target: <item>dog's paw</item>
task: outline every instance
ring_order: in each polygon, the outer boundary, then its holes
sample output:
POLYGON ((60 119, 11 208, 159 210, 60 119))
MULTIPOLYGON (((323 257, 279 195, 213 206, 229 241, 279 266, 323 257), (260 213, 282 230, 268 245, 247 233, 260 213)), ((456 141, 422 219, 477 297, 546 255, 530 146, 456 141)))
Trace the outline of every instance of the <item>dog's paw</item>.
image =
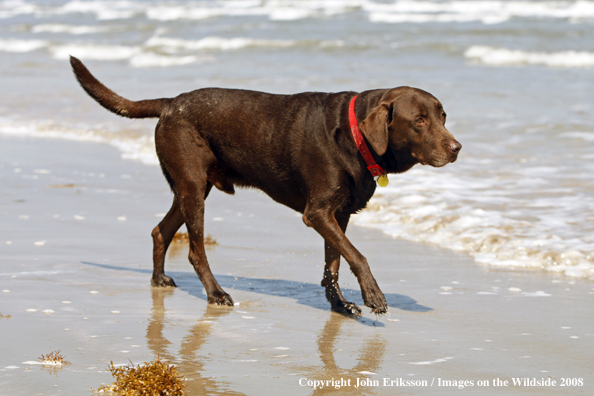
POLYGON ((386 314, 388 311, 388 307, 387 302, 383 293, 378 289, 377 292, 364 295, 365 306, 371 308, 371 312, 377 314, 386 314))
POLYGON ((162 277, 155 279, 154 277, 151 281, 151 286, 156 287, 176 287, 176 285, 173 279, 172 278, 165 275, 160 276, 162 277))
POLYGON ((350 302, 344 301, 338 301, 337 303, 333 304, 332 309, 334 311, 338 313, 347 315, 358 316, 362 315, 362 310, 355 304, 350 302))
POLYGON ((214 295, 208 296, 208 301, 210 304, 221 305, 233 306, 234 304, 233 300, 230 295, 224 292, 220 293, 215 293, 213 294, 214 295))
POLYGON ((385 304, 381 307, 376 307, 371 309, 371 313, 374 313, 378 315, 385 314, 389 313, 388 312, 388 310, 387 303, 383 303, 385 304))

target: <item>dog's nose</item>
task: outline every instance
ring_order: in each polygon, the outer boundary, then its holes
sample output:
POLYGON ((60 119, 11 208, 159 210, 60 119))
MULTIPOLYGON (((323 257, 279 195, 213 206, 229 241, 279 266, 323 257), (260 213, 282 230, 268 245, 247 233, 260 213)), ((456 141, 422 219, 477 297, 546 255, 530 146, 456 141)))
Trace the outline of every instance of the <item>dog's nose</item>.
POLYGON ((462 146, 459 142, 455 141, 453 141, 449 146, 451 151, 454 153, 458 153, 461 150, 462 146))

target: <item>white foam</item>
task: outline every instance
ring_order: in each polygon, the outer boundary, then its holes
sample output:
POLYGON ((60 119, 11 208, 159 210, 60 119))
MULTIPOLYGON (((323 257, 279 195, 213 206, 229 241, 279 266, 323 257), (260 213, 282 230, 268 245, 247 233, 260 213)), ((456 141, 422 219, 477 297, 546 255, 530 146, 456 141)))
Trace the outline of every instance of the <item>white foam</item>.
POLYGON ((14 0, 10 1, 4 1, 0 3, 0 18, 4 19, 7 18, 11 18, 18 15, 27 14, 32 14, 38 11, 38 6, 34 5, 21 0, 14 0))
POLYGON ((50 122, 35 122, 21 123, 10 120, 0 118, 0 134, 19 136, 28 136, 32 137, 60 139, 110 144, 118 148, 122 153, 122 158, 136 160, 149 165, 158 165, 158 160, 154 146, 154 139, 152 135, 141 135, 112 132, 98 128, 90 127, 81 127, 77 129, 58 125, 50 122))
POLYGON ((165 21, 183 19, 198 20, 217 17, 260 16, 267 17, 271 20, 282 21, 290 21, 326 15, 334 15, 351 11, 361 6, 365 1, 358 0, 352 1, 321 0, 313 1, 288 0, 282 1, 251 1, 215 1, 208 3, 186 5, 182 3, 174 3, 166 5, 150 6, 146 11, 146 16, 150 19, 165 21))
POLYGON ((269 17, 271 20, 284 21, 296 20, 308 18, 314 14, 312 11, 306 9, 294 8, 290 8, 277 8, 273 10, 269 13, 269 17))
POLYGON ((446 358, 442 358, 436 359, 432 361, 411 362, 409 362, 409 364, 416 365, 430 365, 438 363, 443 363, 453 359, 453 357, 444 357, 446 358))
MULTIPOLYGON (((479 263, 506 268, 540 268, 547 271, 562 273, 570 277, 594 279, 594 239, 591 232, 591 226, 583 214, 594 212, 594 198, 574 192, 555 191, 555 180, 539 180, 538 175, 555 176, 554 168, 539 166, 525 166, 514 170, 513 176, 507 175, 508 180, 504 184, 499 176, 489 177, 483 173, 476 179, 462 169, 456 176, 419 167, 391 179, 390 186, 377 191, 366 210, 354 217, 355 224, 379 229, 390 236, 418 242, 426 242, 457 251, 468 253, 479 263)), ((472 160, 466 159, 467 165, 458 164, 449 166, 473 166, 472 160)))
MULTIPOLYGON (((259 39, 240 37, 231 38, 211 37, 207 37, 197 40, 187 40, 176 38, 171 38, 155 36, 149 39, 144 45, 148 47, 157 47, 168 52, 173 52, 181 50, 219 50, 223 51, 236 50, 251 47, 283 48, 309 44, 311 42, 305 41, 259 39)), ((325 42, 316 42, 317 44, 326 46, 332 44, 325 42)), ((335 45, 341 45, 336 42, 331 42, 335 45)))
POLYGON ((54 13, 59 14, 69 14, 92 13, 96 15, 97 19, 102 20, 127 19, 142 12, 144 8, 143 4, 132 1, 112 1, 83 1, 73 0, 54 10, 54 13))
POLYGON ((154 53, 148 53, 144 52, 133 56, 130 60, 130 65, 137 68, 156 67, 165 67, 185 65, 198 62, 203 62, 212 60, 212 58, 203 56, 202 57, 190 55, 188 56, 178 56, 162 55, 154 53))
POLYGON ((153 36, 140 46, 104 45, 92 43, 75 43, 60 45, 50 45, 46 42, 36 41, 0 42, 0 50, 11 51, 29 51, 46 46, 55 59, 66 60, 72 55, 85 60, 101 60, 105 61, 128 60, 131 66, 139 68, 154 67, 166 67, 184 65, 200 62, 208 62, 214 60, 210 55, 200 54, 175 56, 175 54, 184 51, 228 51, 246 48, 287 48, 297 46, 316 46, 320 48, 339 47, 344 46, 344 42, 340 40, 317 41, 313 40, 272 40, 238 37, 233 38, 207 37, 197 40, 189 40, 157 36, 153 36))
POLYGON ((575 22, 587 21, 594 18, 594 2, 588 0, 566 1, 507 1, 503 0, 437 1, 402 0, 385 3, 367 0, 310 0, 234 1, 218 0, 206 2, 187 2, 182 0, 165 2, 145 2, 128 0, 94 1, 73 0, 61 5, 45 5, 41 6, 20 0, 10 0, 0 3, 0 18, 10 18, 22 14, 65 15, 92 14, 99 20, 130 19, 138 16, 160 21, 189 20, 199 20, 218 17, 239 17, 260 16, 279 21, 290 21, 308 18, 317 18, 364 11, 372 22, 400 23, 404 22, 415 23, 437 22, 454 23, 478 21, 484 23, 500 23, 513 18, 530 18, 535 19, 550 18, 565 19, 575 22))
POLYGON ((61 366, 65 364, 67 362, 63 362, 51 360, 43 360, 39 361, 26 361, 21 364, 32 365, 57 366, 61 366))
POLYGON ((31 31, 34 33, 67 33, 77 35, 81 35, 99 33, 108 31, 113 30, 106 26, 92 26, 78 25, 80 26, 61 24, 41 24, 32 27, 31 31))
POLYGON ((17 53, 21 53, 33 51, 43 48, 49 45, 49 42, 44 40, 31 40, 9 39, 0 39, 0 51, 17 53))
POLYGON ((567 132, 560 135, 561 138, 571 138, 584 140, 590 142, 594 142, 594 132, 567 132))
POLYGON ((391 14, 387 13, 371 13, 368 19, 372 22, 395 23, 458 23, 478 21, 488 24, 502 23, 510 18, 506 16, 499 16, 475 14, 439 14, 407 13, 397 13, 391 14))
POLYGON ((594 67, 594 52, 575 51, 541 52, 514 50, 487 46, 472 46, 465 51, 464 56, 469 59, 488 65, 503 66, 539 65, 562 68, 587 68, 594 67))
POLYGON ((129 59, 141 53, 141 48, 136 46, 104 45, 92 44, 70 44, 58 46, 51 46, 49 49, 53 56, 57 59, 69 59, 69 56, 72 55, 82 59, 103 60, 120 60, 129 59))
POLYGON ((486 24, 501 23, 513 18, 529 18, 533 19, 550 18, 556 18, 569 19, 575 22, 594 18, 594 2, 579 0, 575 2, 567 1, 447 1, 440 2, 428 1, 402 0, 392 3, 386 3, 364 2, 363 7, 369 14, 369 19, 373 22, 402 23, 420 23, 435 22, 448 23, 481 22, 486 24))
POLYGON ((198 20, 205 19, 221 15, 221 12, 215 9, 210 9, 206 8, 202 9, 192 9, 182 6, 162 5, 164 6, 155 6, 148 8, 145 12, 147 18, 160 21, 167 21, 185 19, 198 20))

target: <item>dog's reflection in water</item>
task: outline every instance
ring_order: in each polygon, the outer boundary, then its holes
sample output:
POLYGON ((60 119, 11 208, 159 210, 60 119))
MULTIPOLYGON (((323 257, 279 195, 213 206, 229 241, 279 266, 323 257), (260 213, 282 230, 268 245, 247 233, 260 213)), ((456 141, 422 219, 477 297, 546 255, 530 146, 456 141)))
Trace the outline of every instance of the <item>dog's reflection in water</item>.
POLYGON ((167 323, 166 312, 164 302, 165 298, 173 294, 176 289, 151 287, 153 306, 147 329, 146 336, 149 348, 157 355, 175 365, 180 375, 184 376, 187 386, 186 391, 188 395, 244 395, 243 393, 230 391, 222 383, 218 383, 215 379, 203 377, 204 367, 204 360, 198 357, 197 353, 208 338, 213 325, 220 318, 227 315, 233 310, 229 307, 223 307, 208 305, 204 314, 190 329, 183 339, 177 357, 171 354, 173 345, 164 335, 164 329, 167 323))
MULTIPOLYGON (((362 342, 354 367, 350 368, 339 367, 351 365, 339 357, 342 352, 337 346, 349 342, 345 333, 341 338, 341 327, 351 325, 361 326, 352 318, 328 311, 328 320, 317 336, 317 351, 320 360, 307 365, 301 365, 297 362, 286 372, 285 381, 290 381, 290 389, 308 391, 307 382, 300 379, 324 381, 331 380, 349 382, 350 386, 342 386, 339 390, 332 386, 315 389, 309 387, 312 395, 322 395, 330 392, 344 395, 359 394, 373 395, 378 388, 374 387, 355 387, 358 382, 370 378, 368 373, 380 372, 388 343, 382 336, 374 332, 362 342)), ((178 355, 172 352, 175 347, 164 335, 164 330, 168 323, 164 300, 175 292, 175 289, 151 287, 153 306, 146 334, 148 345, 152 352, 175 365, 180 375, 184 376, 187 386, 186 390, 188 395, 243 395, 241 392, 228 390, 229 386, 221 379, 203 376, 205 369, 205 361, 197 355, 201 347, 208 340, 211 331, 217 322, 233 311, 228 307, 216 306, 208 304, 204 313, 196 322, 182 339, 178 355)), ((316 352, 312 350, 310 356, 316 352)))
POLYGON ((339 348, 340 344, 347 344, 352 340, 340 329, 345 325, 354 324, 353 318, 332 312, 329 317, 324 327, 320 332, 317 338, 318 353, 322 363, 321 367, 317 366, 302 368, 303 375, 299 376, 300 384, 307 386, 314 381, 326 381, 326 386, 313 389, 312 395, 338 394, 343 395, 374 395, 381 387, 361 385, 357 387, 356 385, 364 383, 368 378, 374 381, 375 374, 381 370, 384 357, 388 343, 384 337, 374 332, 364 340, 360 347, 354 368, 344 368, 353 364, 340 358, 340 355, 350 357, 349 353, 339 348))

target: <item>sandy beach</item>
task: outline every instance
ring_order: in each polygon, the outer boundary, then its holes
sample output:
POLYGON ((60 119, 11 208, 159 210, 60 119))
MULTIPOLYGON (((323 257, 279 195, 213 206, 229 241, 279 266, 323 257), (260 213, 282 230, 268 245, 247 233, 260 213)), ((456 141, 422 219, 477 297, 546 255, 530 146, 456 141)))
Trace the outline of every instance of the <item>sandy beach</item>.
MULTIPOLYGON (((206 230, 219 243, 207 251, 215 277, 239 304, 232 308, 208 306, 200 283, 187 261, 187 247, 174 244, 165 271, 176 280, 178 288, 151 288, 151 230, 169 207, 172 197, 158 167, 120 159, 120 152, 107 145, 59 140, 0 136, 0 175, 2 182, 0 206, 0 331, 2 342, 0 357, 0 395, 92 395, 91 389, 113 381, 107 364, 144 363, 159 356, 172 362, 186 378, 188 395, 315 395, 328 393, 362 395, 474 394, 487 395, 590 395, 594 390, 592 355, 594 351, 594 283, 545 272, 500 271, 478 265, 467 256, 421 244, 392 239, 377 231, 351 226, 346 234, 367 257, 390 306, 390 315, 375 317, 365 307, 362 318, 349 318, 331 312, 319 285, 323 266, 323 240, 312 230, 305 227, 297 214, 253 190, 239 190, 234 198, 214 190, 207 201, 206 230), (38 365, 39 356, 59 349, 69 363, 61 368, 38 365)), ((345 264, 340 283, 347 297, 362 305, 358 284, 345 264)))

